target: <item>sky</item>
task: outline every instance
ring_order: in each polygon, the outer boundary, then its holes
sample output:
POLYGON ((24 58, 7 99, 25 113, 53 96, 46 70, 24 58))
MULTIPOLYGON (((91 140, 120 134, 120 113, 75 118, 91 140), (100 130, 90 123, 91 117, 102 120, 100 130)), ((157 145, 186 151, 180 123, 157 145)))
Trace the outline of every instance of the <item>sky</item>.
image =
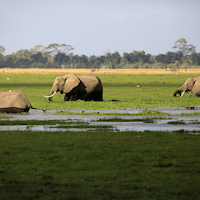
POLYGON ((172 47, 179 38, 185 38, 188 44, 193 44, 196 48, 196 53, 200 52, 200 0, 104 0, 0 0, 0 46, 4 46, 5 50, 4 55, 15 53, 19 50, 24 49, 30 49, 37 45, 43 45, 46 47, 50 44, 54 43, 71 45, 74 49, 72 52, 74 54, 90 56, 91 55, 99 56, 103 55, 107 52, 113 53, 117 51, 120 55, 134 51, 143 51, 152 55, 164 54, 170 51, 174 51, 172 47))

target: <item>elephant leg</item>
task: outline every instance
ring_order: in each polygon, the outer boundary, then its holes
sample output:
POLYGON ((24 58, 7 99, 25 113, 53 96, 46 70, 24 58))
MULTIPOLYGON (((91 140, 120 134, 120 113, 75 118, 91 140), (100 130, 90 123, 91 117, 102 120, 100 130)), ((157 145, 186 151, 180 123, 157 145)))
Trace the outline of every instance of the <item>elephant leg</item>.
POLYGON ((96 95, 96 100, 99 101, 103 101, 103 96, 102 91, 98 91, 96 95))
POLYGON ((85 96, 85 100, 88 101, 92 100, 97 101, 103 101, 103 98, 102 91, 94 91, 88 95, 85 96))
POLYGON ((67 94, 65 94, 64 101, 69 101, 70 99, 69 95, 67 94))
POLYGON ((78 100, 78 94, 74 94, 76 95, 71 95, 70 98, 71 101, 74 101, 78 100))

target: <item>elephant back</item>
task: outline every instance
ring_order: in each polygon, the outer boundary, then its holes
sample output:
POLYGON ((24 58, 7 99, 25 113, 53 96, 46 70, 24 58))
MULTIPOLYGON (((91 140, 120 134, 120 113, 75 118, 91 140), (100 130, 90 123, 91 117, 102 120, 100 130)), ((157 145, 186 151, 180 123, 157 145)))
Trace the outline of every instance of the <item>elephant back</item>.
POLYGON ((100 80, 94 75, 81 75, 83 76, 78 76, 78 77, 84 85, 87 92, 91 92, 99 86, 99 89, 97 90, 102 90, 102 86, 100 80))
POLYGON ((0 92, 0 111, 4 112, 19 112, 28 111, 30 107, 31 109, 32 107, 32 106, 29 101, 25 94, 18 90, 13 90, 15 91, 4 92, 0 92))

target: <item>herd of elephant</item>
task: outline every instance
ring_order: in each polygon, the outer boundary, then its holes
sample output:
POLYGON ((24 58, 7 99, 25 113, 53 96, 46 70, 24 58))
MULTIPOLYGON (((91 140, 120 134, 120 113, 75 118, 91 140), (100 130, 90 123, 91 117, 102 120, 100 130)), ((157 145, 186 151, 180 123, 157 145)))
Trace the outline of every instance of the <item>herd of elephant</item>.
MULTIPOLYGON (((56 77, 54 81, 53 85, 48 96, 43 95, 51 101, 52 101, 52 98, 59 90, 61 94, 65 93, 64 101, 75 101, 79 99, 87 101, 92 101, 90 100, 99 101, 103 101, 103 87, 101 81, 97 76, 93 75, 84 75, 80 76, 73 74, 67 74, 67 75, 56 77)), ((5 113, 15 113, 28 112, 30 108, 33 108, 31 104, 25 94, 18 90, 13 91, 9 90, 8 92, 0 92, 0 112, 5 113)), ((178 93, 182 97, 185 92, 190 93, 188 92, 195 93, 199 98, 200 94, 200 77, 195 78, 188 78, 184 84, 173 93, 175 97, 178 93)))

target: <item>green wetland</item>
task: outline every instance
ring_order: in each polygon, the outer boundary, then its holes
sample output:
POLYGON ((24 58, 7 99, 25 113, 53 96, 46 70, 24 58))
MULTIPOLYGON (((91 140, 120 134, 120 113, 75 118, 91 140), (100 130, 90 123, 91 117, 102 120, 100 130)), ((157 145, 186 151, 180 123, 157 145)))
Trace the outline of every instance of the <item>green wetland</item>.
POLYGON ((158 107, 186 107, 191 106, 198 107, 200 99, 193 94, 185 94, 182 98, 173 96, 174 91, 183 84, 188 77, 197 77, 193 75, 98 75, 104 85, 104 102, 85 102, 80 100, 76 102, 63 102, 64 95, 56 94, 50 103, 43 96, 48 94, 56 75, 50 74, 1 74, 0 79, 1 91, 5 91, 18 89, 25 93, 34 108, 47 110, 44 119, 25 120, 33 114, 20 114, 14 115, 0 114, 0 126, 27 126, 30 130, 0 131, 0 199, 131 199, 178 199, 191 199, 196 200, 200 199, 200 138, 199 131, 189 131, 181 129, 174 131, 116 131, 112 126, 98 124, 113 122, 153 124, 158 120, 168 119, 173 126, 199 124, 199 109, 184 114, 174 115, 153 110, 158 107), (31 131, 31 127, 41 125, 63 128, 74 128, 74 130, 56 131, 31 131), (136 114, 121 114, 105 112, 102 110, 115 109, 125 109, 127 108, 144 110, 136 114), (69 109, 80 109, 84 111, 88 109, 101 109, 102 113, 70 112, 69 109), (51 113, 54 117, 59 116, 59 120, 48 120, 48 113, 51 109, 59 112, 51 113), (91 117, 97 124, 91 124, 83 120, 78 120, 79 117, 91 117), (184 121, 188 117, 192 117, 191 122, 184 121), (180 120, 174 120, 174 117, 180 117, 180 120), (84 127, 88 131, 81 131, 84 127), (64 120, 65 116, 69 118, 64 120), (122 118, 126 115, 126 119, 122 118))
POLYGON ((56 75, 54 74, 1 74, 0 79, 0 91, 17 90, 21 90, 27 96, 33 107, 40 109, 53 109, 57 110, 76 109, 109 109, 132 108, 140 108, 171 107, 175 107, 195 105, 199 105, 200 98, 196 98, 194 94, 185 94, 183 98, 173 97, 173 93, 185 82, 188 77, 195 77, 199 76, 194 74, 190 75, 186 74, 181 75, 177 74, 167 75, 155 75, 151 74, 143 75, 138 74, 134 75, 98 75, 102 82, 104 91, 103 94, 104 102, 95 102, 91 101, 87 102, 79 100, 75 102, 63 102, 64 96, 58 93, 53 97, 53 101, 49 102, 43 95, 48 95, 53 83, 55 77, 63 75, 61 74, 56 75), (137 87, 138 84, 141 87, 137 87))

